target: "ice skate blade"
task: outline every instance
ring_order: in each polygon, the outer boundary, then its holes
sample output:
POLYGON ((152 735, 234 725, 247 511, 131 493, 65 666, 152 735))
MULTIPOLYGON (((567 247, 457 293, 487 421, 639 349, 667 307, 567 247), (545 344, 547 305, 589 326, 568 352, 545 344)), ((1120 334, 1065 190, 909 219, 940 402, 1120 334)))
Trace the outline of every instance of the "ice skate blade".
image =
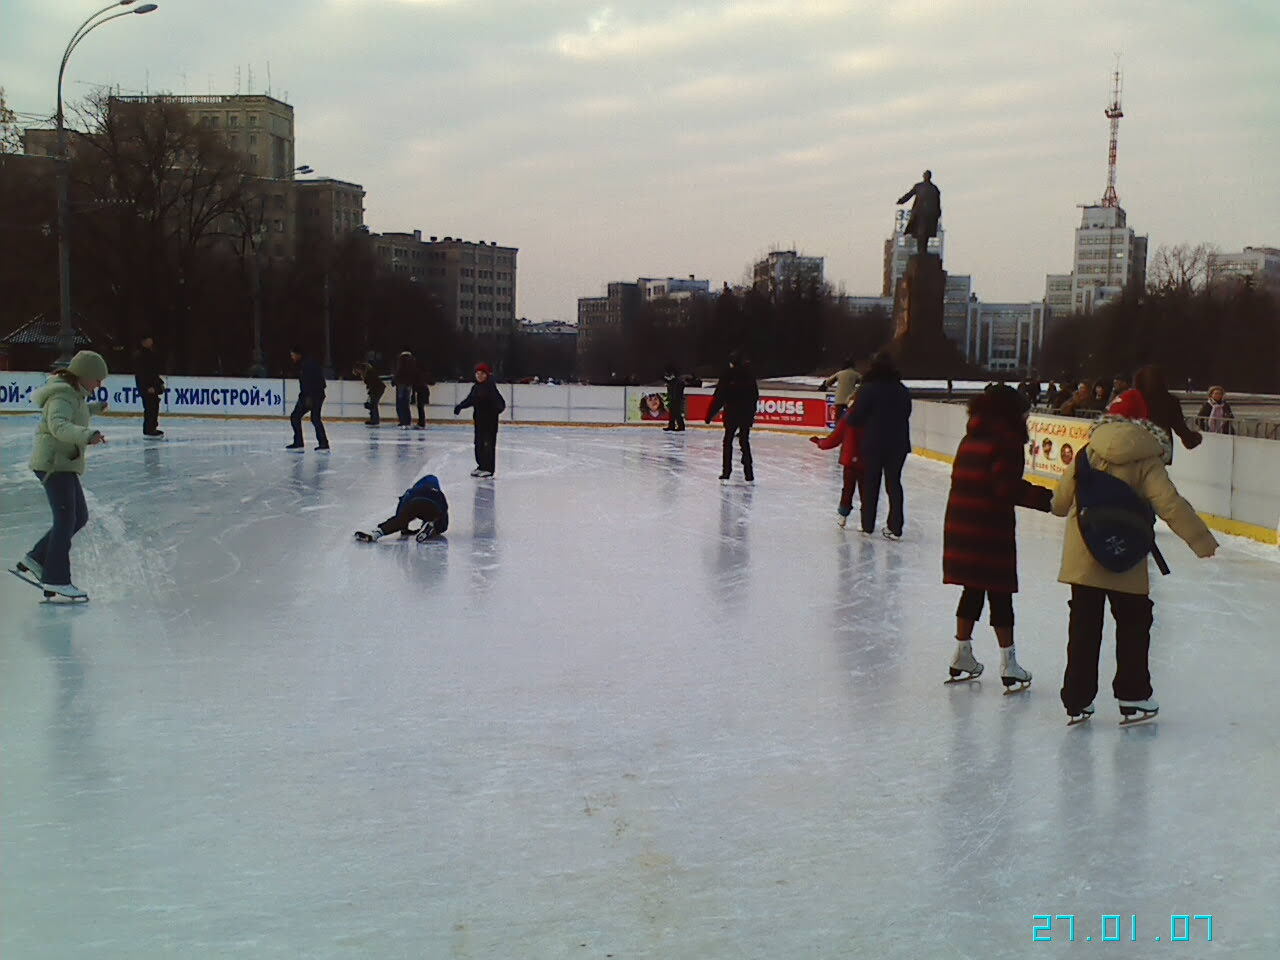
POLYGON ((1158 716, 1159 710, 1146 712, 1138 711, 1132 714, 1123 715, 1118 726, 1130 726, 1153 720, 1158 716))
POLYGON ((27 573, 19 570, 15 567, 9 569, 9 572, 22 581, 34 587, 41 588, 41 583, 36 579, 27 573))
POLYGON ((88 596, 80 597, 67 597, 48 590, 44 590, 42 603, 54 605, 62 605, 83 604, 88 602, 90 598, 88 596))
POLYGON ((1067 725, 1069 727, 1081 724, 1087 722, 1092 718, 1092 714, 1083 714, 1073 717, 1069 717, 1067 725))
MULTIPOLYGON (((951 685, 964 683, 974 681, 979 681, 982 673, 981 671, 971 673, 966 671, 957 671, 955 675, 944 681, 944 685, 951 685)), ((948 668, 953 670, 956 668, 948 668)))
POLYGON ((1029 689, 1031 685, 1031 680, 1022 681, 1011 678, 1002 678, 1005 688, 1002 694, 1006 696, 1023 692, 1029 689))

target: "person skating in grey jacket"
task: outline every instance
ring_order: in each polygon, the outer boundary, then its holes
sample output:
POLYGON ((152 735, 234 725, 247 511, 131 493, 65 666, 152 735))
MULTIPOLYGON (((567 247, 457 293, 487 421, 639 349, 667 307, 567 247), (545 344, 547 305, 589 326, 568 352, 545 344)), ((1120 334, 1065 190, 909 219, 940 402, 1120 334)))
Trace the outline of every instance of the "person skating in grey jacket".
POLYGON ((50 529, 15 566, 14 572, 22 578, 42 586, 47 599, 58 596, 71 600, 88 601, 88 595, 72 583, 69 556, 72 537, 87 523, 87 507, 80 481, 85 469, 87 447, 107 442, 106 438, 90 425, 90 415, 106 410, 106 402, 90 402, 88 398, 99 388, 108 375, 107 363, 98 353, 83 351, 76 354, 65 369, 55 371, 46 384, 35 391, 33 401, 41 410, 30 466, 42 483, 53 514, 53 522, 50 529))

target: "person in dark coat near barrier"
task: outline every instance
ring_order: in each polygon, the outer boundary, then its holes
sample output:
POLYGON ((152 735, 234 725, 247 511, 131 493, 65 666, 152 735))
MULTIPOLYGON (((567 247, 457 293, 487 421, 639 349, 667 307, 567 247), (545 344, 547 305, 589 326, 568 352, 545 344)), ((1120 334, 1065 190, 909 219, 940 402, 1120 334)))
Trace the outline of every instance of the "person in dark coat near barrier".
POLYGON ((750 446, 750 431, 753 424, 759 397, 758 386, 749 364, 743 357, 736 353, 730 356, 728 369, 717 383, 705 422, 709 425, 720 411, 724 410, 723 459, 720 480, 729 480, 732 475, 732 448, 734 436, 738 437, 744 476, 746 482, 754 482, 753 458, 750 446))
POLYGON ((299 369, 299 394, 290 418, 293 430, 293 442, 285 449, 300 450, 304 448, 301 423, 303 415, 308 412, 316 434, 318 451, 330 450, 320 412, 326 396, 326 383, 322 369, 317 361, 305 355, 302 347, 293 347, 290 354, 293 362, 299 369))
POLYGON ((353 374, 361 378, 365 385, 367 394, 367 399, 364 405, 369 412, 369 418, 365 421, 365 425, 376 426, 380 425, 380 412, 379 405, 386 388, 385 384, 372 363, 358 363, 353 369, 353 374))
POLYGON ((987 600, 990 610, 990 621, 1000 647, 1003 684, 1013 692, 1029 685, 1032 676, 1017 663, 1014 642, 1013 594, 1018 591, 1015 506, 1049 512, 1052 498, 1051 490, 1031 484, 1023 478, 1025 446, 1029 438, 1025 423, 1026 399, 1009 386, 993 386, 970 401, 967 432, 956 451, 943 531, 943 582, 964 587, 957 610, 956 651, 949 668, 952 681, 976 678, 984 669, 971 652, 972 633, 987 600))
POLYGON ((686 430, 684 415, 684 404, 685 384, 684 379, 675 369, 673 364, 668 364, 664 373, 664 379, 667 389, 668 408, 670 420, 667 426, 662 429, 666 432, 681 432, 686 430))
POLYGON ((149 334, 141 337, 139 349, 135 356, 135 385, 140 396, 144 411, 143 424, 143 433, 146 437, 158 439, 163 437, 165 433, 158 428, 158 415, 161 398, 165 391, 165 386, 160 374, 160 363, 154 351, 154 340, 149 334))
POLYGON ((473 409, 475 455, 477 466, 471 473, 472 477, 489 478, 494 476, 496 469, 496 441, 500 414, 505 410, 506 403, 493 380, 491 367, 486 363, 479 363, 475 369, 475 381, 467 397, 453 408, 456 417, 467 406, 473 409))
POLYGON ((851 425, 865 429, 862 442, 863 475, 861 491, 861 527, 864 534, 874 534, 882 479, 889 501, 889 514, 883 534, 886 539, 897 540, 902 536, 905 522, 904 495, 901 478, 906 459, 911 449, 909 423, 912 407, 911 394, 900 378, 891 358, 886 352, 876 356, 862 382, 852 413, 851 425))
POLYGON ((399 354, 393 377, 398 424, 401 429, 408 429, 412 424, 411 402, 416 383, 419 379, 418 366, 416 360, 410 351, 406 350, 399 354))

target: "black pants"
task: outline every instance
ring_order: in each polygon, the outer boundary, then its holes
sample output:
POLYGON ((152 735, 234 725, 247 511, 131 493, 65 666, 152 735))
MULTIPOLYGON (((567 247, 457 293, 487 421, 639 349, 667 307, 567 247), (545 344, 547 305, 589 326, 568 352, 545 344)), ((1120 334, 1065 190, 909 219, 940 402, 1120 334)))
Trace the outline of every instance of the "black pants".
POLYGON ((291 414, 291 422, 293 429, 293 443, 299 445, 303 445, 302 429, 301 424, 304 413, 310 410, 310 418, 315 430, 318 447, 328 447, 327 437, 321 417, 321 410, 324 400, 323 395, 314 401, 306 395, 300 395, 291 414))
POLYGON ((751 423, 738 424, 726 422, 724 426, 723 449, 723 462, 722 475, 729 476, 732 472, 732 452, 733 440, 736 434, 740 446, 742 463, 745 477, 749 479, 753 479, 753 460, 750 445, 750 437, 751 423))
POLYGON ((475 456, 477 468, 491 473, 495 472, 496 454, 496 441, 498 430, 498 420, 495 418, 475 419, 474 423, 475 445, 475 456))
POLYGON ((1114 696, 1120 700, 1145 700, 1152 695, 1148 661, 1150 634, 1153 618, 1153 604, 1148 596, 1122 593, 1072 584, 1068 633, 1068 656, 1061 696, 1064 707, 1073 714, 1094 701, 1098 690, 1098 673, 1105 604, 1109 601, 1116 628, 1116 671, 1112 686, 1114 696))
POLYGON ((901 536, 905 524, 904 507, 904 494, 901 478, 908 451, 904 450, 900 452, 888 453, 873 451, 864 457, 864 473, 862 481, 861 515, 862 529, 869 534, 875 530, 882 477, 889 503, 887 529, 894 534, 901 536))
POLYGON ((417 520, 436 523, 435 531, 436 535, 444 533, 448 526, 447 515, 443 515, 436 504, 428 500, 417 499, 409 502, 393 516, 377 525, 384 535, 399 533, 408 536, 410 521, 417 520))
POLYGON ((149 393, 143 392, 142 399, 144 418, 143 429, 144 435, 149 435, 158 431, 158 415, 160 404, 160 397, 158 393, 149 393))
POLYGON ((670 417, 669 428, 673 431, 682 431, 686 429, 683 408, 684 406, 683 397, 678 398, 671 398, 670 417))
POLYGON ((426 424, 425 412, 425 408, 429 398, 429 394, 424 390, 419 389, 415 393, 415 399, 417 414, 417 425, 424 428, 426 424))
POLYGON ((981 618, 985 598, 990 598, 990 626, 997 628, 1012 628, 1014 624, 1013 597, 1012 593, 983 590, 969 587, 964 587, 955 615, 960 619, 976 622, 981 618))

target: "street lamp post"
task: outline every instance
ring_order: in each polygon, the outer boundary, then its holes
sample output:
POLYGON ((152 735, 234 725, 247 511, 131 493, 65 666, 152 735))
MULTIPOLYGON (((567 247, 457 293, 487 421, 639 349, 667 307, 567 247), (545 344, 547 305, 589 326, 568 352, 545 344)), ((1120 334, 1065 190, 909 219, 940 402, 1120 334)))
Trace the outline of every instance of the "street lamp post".
POLYGON ((65 48, 58 71, 56 111, 57 145, 56 176, 58 239, 60 316, 58 365, 64 365, 70 362, 74 349, 70 287, 70 231, 69 162, 62 91, 63 78, 69 58, 80 42, 96 27, 125 15, 150 13, 158 8, 156 3, 146 3, 134 9, 102 16, 117 8, 132 5, 136 0, 118 0, 89 17, 78 27, 65 48))

